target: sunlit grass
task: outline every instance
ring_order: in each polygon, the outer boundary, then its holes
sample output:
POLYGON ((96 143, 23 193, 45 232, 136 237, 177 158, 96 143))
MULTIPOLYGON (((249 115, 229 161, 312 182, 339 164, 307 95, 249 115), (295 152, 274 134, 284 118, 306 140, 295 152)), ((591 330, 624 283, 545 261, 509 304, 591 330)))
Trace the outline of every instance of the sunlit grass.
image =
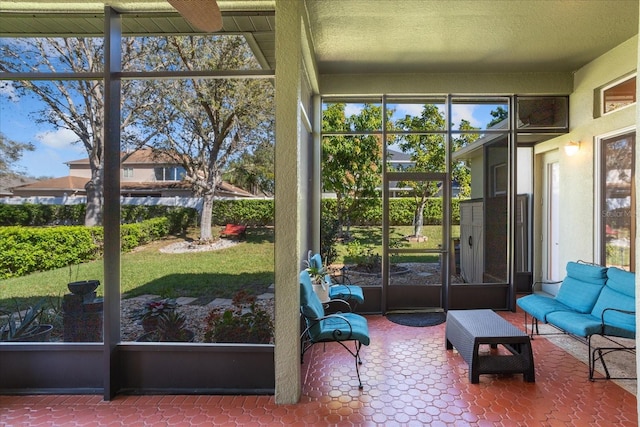
MULTIPOLYGON (((442 227, 438 226, 429 225, 423 227, 422 234, 427 240, 420 242, 411 242, 403 238, 414 234, 414 230, 412 226, 391 226, 389 237, 392 244, 396 244, 398 248, 417 249, 438 249, 440 244, 442 244, 442 227)), ((352 241, 358 242, 361 247, 370 248, 375 254, 382 254, 382 227, 351 227, 350 232, 352 237, 352 241)), ((394 262, 437 262, 440 256, 436 254, 420 254, 416 255, 410 254, 394 255, 394 262)), ((344 263, 349 264, 355 261, 354 257, 349 256, 349 242, 345 243, 341 243, 337 246, 338 256, 336 263, 344 263)), ((452 226, 452 238, 459 238, 459 226, 452 226)))
MULTIPOLYGON (((248 229, 246 240, 233 247, 216 251, 178 254, 161 253, 158 248, 176 241, 176 237, 151 244, 130 253, 123 254, 121 258, 121 290, 125 298, 145 294, 151 294, 169 297, 189 296, 209 300, 216 298, 231 298, 240 288, 256 294, 264 293, 274 280, 273 230, 269 228, 248 229)), ((51 297, 56 299, 69 292, 67 286, 69 281, 97 279, 104 283, 104 273, 102 259, 76 266, 31 274, 23 277, 0 280, 0 309, 9 310, 15 308, 15 302, 21 307, 34 303, 44 297, 51 297)), ((104 293, 102 284, 97 290, 99 297, 104 293)))

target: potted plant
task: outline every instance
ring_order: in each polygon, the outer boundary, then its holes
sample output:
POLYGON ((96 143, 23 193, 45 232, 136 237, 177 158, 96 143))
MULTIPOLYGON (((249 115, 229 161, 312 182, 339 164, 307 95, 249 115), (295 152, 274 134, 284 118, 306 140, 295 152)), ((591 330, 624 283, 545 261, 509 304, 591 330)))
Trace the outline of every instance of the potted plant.
POLYGON ((225 310, 220 309, 216 309, 210 312, 206 319, 206 324, 204 338, 204 342, 231 343, 247 343, 266 344, 271 343, 274 328, 272 319, 268 312, 257 306, 255 296, 249 294, 245 291, 239 291, 233 298, 233 307, 225 310))
POLYGON ((158 321, 157 328, 153 331, 146 333, 136 340, 139 342, 189 342, 193 341, 195 335, 193 331, 186 328, 186 316, 175 311, 168 311, 159 316, 158 317, 158 321))
POLYGON ((151 332, 157 329, 159 318, 163 315, 174 311, 178 305, 175 299, 167 298, 163 299, 156 299, 145 302, 142 308, 134 312, 131 317, 133 320, 140 321, 145 332, 151 332))
POLYGON ((43 301, 29 307, 24 311, 20 309, 16 302, 16 313, 5 312, 7 322, 0 327, 0 341, 27 342, 44 342, 49 341, 53 325, 40 322, 44 312, 43 301))
POLYGON ((325 276, 327 271, 319 255, 313 257, 312 251, 308 252, 307 260, 305 260, 306 267, 305 269, 309 274, 311 278, 314 291, 322 302, 326 302, 330 300, 328 293, 328 284, 326 283, 325 276))

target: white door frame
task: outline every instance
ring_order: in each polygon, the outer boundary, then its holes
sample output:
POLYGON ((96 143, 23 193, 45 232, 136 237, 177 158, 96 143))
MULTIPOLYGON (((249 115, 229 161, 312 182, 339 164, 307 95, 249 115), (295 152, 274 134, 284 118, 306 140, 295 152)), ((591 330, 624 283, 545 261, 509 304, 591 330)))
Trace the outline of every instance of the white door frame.
POLYGON ((563 271, 560 265, 559 242, 559 235, 560 231, 559 222, 559 201, 560 173, 559 152, 556 150, 542 155, 541 173, 542 171, 541 201, 542 209, 541 246, 542 254, 541 279, 547 281, 557 281, 562 279, 563 271))

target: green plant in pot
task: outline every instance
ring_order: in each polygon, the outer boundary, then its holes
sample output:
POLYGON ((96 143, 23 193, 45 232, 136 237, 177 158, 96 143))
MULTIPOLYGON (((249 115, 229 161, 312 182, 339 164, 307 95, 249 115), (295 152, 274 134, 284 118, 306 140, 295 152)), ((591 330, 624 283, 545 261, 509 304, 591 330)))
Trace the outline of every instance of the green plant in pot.
POLYGON ((157 329, 160 317, 171 312, 175 311, 178 305, 175 299, 167 298, 163 299, 156 299, 145 302, 142 308, 134 312, 131 317, 132 320, 140 321, 145 332, 151 332, 157 329))
POLYGON ((328 273, 323 261, 319 263, 313 261, 313 255, 312 250, 308 252, 307 260, 304 261, 306 266, 305 270, 308 272, 311 278, 314 291, 318 296, 322 302, 329 301, 328 289, 328 285, 325 279, 325 275, 328 273))
POLYGON ((8 312, 2 312, 6 317, 6 321, 0 328, 0 341, 7 341, 38 342, 49 341, 53 326, 50 324, 41 323, 42 316, 45 311, 42 300, 36 304, 27 308, 26 310, 21 310, 16 302, 16 312, 12 313, 8 312))
POLYGON ((206 324, 204 338, 204 342, 231 343, 245 343, 266 344, 271 343, 273 336, 273 322, 269 313, 257 305, 255 296, 249 294, 245 291, 240 291, 233 297, 233 308, 225 309, 216 309, 210 312, 205 321, 206 324))

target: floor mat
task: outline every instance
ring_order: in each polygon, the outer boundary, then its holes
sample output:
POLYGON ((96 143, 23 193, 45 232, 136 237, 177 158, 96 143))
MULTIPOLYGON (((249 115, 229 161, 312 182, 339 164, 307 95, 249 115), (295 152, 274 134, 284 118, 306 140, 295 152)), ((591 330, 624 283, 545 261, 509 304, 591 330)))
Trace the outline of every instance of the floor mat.
POLYGON ((446 318, 446 314, 442 311, 430 312, 410 312, 388 313, 386 316, 388 320, 394 323, 406 326, 417 327, 424 327, 437 325, 445 322, 446 318))

